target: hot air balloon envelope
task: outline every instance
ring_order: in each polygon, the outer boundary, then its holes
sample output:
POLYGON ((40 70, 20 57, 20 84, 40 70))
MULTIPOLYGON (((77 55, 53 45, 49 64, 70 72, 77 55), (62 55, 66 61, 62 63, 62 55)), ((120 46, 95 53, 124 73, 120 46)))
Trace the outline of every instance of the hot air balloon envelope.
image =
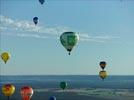
POLYGON ((6 63, 10 58, 10 54, 7 52, 5 52, 1 54, 1 56, 2 60, 6 63))
POLYGON ((60 37, 61 44, 64 46, 69 53, 70 55, 70 53, 74 47, 75 45, 76 47, 77 42, 78 44, 79 38, 79 37, 77 33, 73 32, 64 32, 60 37))
POLYGON ((37 25, 38 23, 38 17, 34 17, 33 20, 34 24, 37 25))
POLYGON ((100 78, 105 79, 107 76, 107 72, 105 71, 100 71, 99 74, 100 78))
POLYGON ((15 90, 15 86, 11 84, 7 84, 3 85, 2 89, 2 93, 6 96, 8 97, 14 94, 15 90))
POLYGON ((38 1, 42 4, 44 4, 45 0, 40 0, 38 1))
POLYGON ((106 66, 106 62, 105 61, 101 61, 100 63, 100 67, 104 70, 106 66))
POLYGON ((67 85, 67 83, 66 82, 62 82, 61 81, 60 86, 63 90, 66 89, 67 85))
POLYGON ((50 100, 56 100, 56 98, 57 97, 53 96, 48 99, 50 100))
POLYGON ((23 99, 24 100, 30 100, 33 94, 33 89, 29 86, 25 86, 21 88, 20 92, 23 99))

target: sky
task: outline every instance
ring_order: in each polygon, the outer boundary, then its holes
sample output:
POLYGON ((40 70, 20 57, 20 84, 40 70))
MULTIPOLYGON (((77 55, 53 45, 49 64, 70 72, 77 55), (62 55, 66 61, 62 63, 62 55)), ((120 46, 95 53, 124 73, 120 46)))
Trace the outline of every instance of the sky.
POLYGON ((0 61, 0 71, 1 75, 97 75, 101 69, 99 66, 99 61, 106 61, 107 65, 105 70, 107 71, 108 75, 134 75, 134 1, 132 0, 94 0, 48 0, 42 5, 36 0, 0 0, 0 53, 7 51, 11 56, 10 60, 5 65, 1 58, 0 61), (62 33, 67 31, 71 31, 75 32, 79 34, 80 40, 69 56, 67 52, 60 42, 59 38, 62 33), (33 17, 39 17, 39 22, 36 27, 33 22, 33 17))

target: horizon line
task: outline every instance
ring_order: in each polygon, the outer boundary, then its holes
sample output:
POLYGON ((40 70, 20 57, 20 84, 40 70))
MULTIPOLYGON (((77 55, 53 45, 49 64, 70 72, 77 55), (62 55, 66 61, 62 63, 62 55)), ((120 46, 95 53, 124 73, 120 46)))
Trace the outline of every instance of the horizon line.
MULTIPOLYGON (((90 74, 92 75, 86 74, 39 74, 41 75, 37 74, 33 75, 34 74, 26 74, 24 75, 0 75, 1 76, 98 76, 98 74, 90 74)), ((115 74, 111 74, 113 75, 107 75, 110 76, 134 76, 134 75, 130 74, 122 75, 124 74, 117 74, 119 75, 115 74)))

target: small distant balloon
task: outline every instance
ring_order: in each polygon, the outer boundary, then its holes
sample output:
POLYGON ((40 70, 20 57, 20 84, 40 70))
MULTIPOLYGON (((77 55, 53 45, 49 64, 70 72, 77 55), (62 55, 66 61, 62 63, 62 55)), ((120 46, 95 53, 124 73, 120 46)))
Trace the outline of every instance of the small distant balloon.
POLYGON ((23 100, 30 100, 33 94, 33 89, 29 86, 25 86, 21 88, 20 92, 23 100))
POLYGON ((34 24, 37 25, 38 23, 38 17, 34 17, 33 20, 34 24))
POLYGON ((101 61, 100 63, 100 67, 104 70, 106 66, 106 62, 105 61, 101 61))
POLYGON ((39 0, 40 4, 43 5, 45 1, 46 0, 39 0))
POLYGON ((75 47, 79 40, 79 35, 77 33, 73 32, 64 32, 60 37, 60 41, 61 43, 66 49, 69 53, 70 56, 70 53, 74 47, 75 47))
POLYGON ((7 52, 5 52, 1 54, 1 57, 2 59, 5 63, 5 65, 10 58, 10 54, 7 52))
POLYGON ((2 92, 6 97, 7 95, 8 99, 9 100, 9 98, 9 97, 13 95, 15 91, 15 86, 12 84, 6 84, 2 86, 2 92))
POLYGON ((67 82, 61 82, 60 84, 60 88, 64 90, 67 88, 67 82))
POLYGON ((50 100, 56 100, 56 98, 57 97, 53 96, 48 99, 50 100))
POLYGON ((107 72, 105 71, 100 71, 99 74, 100 78, 104 80, 107 76, 107 72))

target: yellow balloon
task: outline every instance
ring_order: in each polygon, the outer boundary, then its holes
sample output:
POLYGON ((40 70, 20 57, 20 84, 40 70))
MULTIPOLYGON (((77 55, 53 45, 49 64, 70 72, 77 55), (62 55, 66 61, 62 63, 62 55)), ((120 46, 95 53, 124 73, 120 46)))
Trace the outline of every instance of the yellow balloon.
POLYGON ((102 79, 105 79, 107 76, 107 72, 105 71, 101 71, 100 70, 99 75, 102 79))
POLYGON ((7 52, 5 52, 1 54, 1 56, 2 60, 6 63, 10 58, 10 54, 7 52))
POLYGON ((15 90, 15 86, 11 84, 7 84, 3 85, 2 89, 2 93, 6 96, 8 97, 14 94, 15 90))

